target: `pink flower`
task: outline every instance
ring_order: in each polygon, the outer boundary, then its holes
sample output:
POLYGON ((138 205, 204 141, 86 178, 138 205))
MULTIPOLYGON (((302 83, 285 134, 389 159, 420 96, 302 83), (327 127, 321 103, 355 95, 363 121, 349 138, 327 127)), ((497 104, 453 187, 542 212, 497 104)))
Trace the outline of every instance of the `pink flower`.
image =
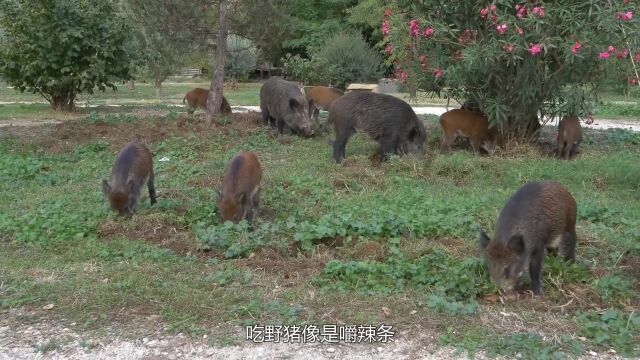
POLYGON ((633 20, 634 15, 633 11, 627 11, 625 12, 620 12, 616 14, 616 17, 618 20, 627 21, 633 20))
POLYGON ((598 58, 601 59, 608 59, 610 56, 609 52, 601 52, 600 54, 599 52, 598 58))
POLYGON ((458 39, 459 43, 464 45, 465 44, 472 41, 477 33, 477 31, 468 29, 465 29, 458 39))
POLYGON ((638 54, 637 52, 634 56, 634 61, 636 62, 640 62, 640 51, 638 54))
POLYGON ((637 78, 632 78, 629 80, 629 84, 632 85, 638 85, 639 83, 637 78))
POLYGON ((434 29, 430 27, 426 27, 423 34, 425 38, 430 38, 432 37, 434 33, 434 29))
POLYGON ((441 78, 444 74, 443 70, 439 69, 441 68, 437 68, 433 70, 433 74, 436 79, 441 78))
POLYGON ((389 27, 389 23, 388 20, 384 20, 382 23, 382 27, 381 31, 384 36, 388 36, 390 33, 389 27))
POLYGON ((390 17, 392 14, 392 10, 390 8, 386 8, 388 9, 385 9, 384 13, 384 17, 390 17))
POLYGON ((506 33, 508 29, 508 25, 506 24, 499 24, 501 25, 497 25, 496 28, 497 32, 502 35, 502 34, 506 33))
POLYGON ((523 5, 516 5, 515 8, 517 17, 521 19, 524 18, 526 18, 528 14, 528 12, 527 8, 523 5))
POLYGON ((532 43, 528 50, 529 53, 534 56, 538 55, 541 51, 542 49, 541 45, 537 43, 534 43, 533 45, 532 43))
POLYGON ((420 29, 419 28, 419 24, 418 20, 414 19, 409 22, 410 33, 412 37, 417 37, 419 33, 420 29))
POLYGON ((575 43, 572 47, 571 50, 574 54, 578 54, 581 48, 581 44, 577 39, 575 43))
POLYGON ((408 81, 408 76, 407 72, 401 69, 398 69, 396 72, 396 78, 402 82, 400 83, 406 83, 407 79, 408 81))
POLYGON ((622 60, 627 57, 629 53, 629 49, 625 48, 621 50, 618 50, 614 53, 616 53, 616 57, 618 60, 622 60))
POLYGON ((615 52, 616 50, 616 49, 613 45, 609 45, 607 49, 608 52, 611 53, 615 52))
POLYGON ((489 9, 488 8, 484 8, 480 10, 480 15, 482 19, 483 17, 483 19, 487 17, 489 13, 489 9))
POLYGON ((504 45, 503 48, 506 52, 511 53, 512 53, 514 49, 514 45, 512 44, 506 44, 508 45, 504 45))
POLYGON ((524 30, 521 28, 517 26, 516 27, 516 32, 518 35, 522 35, 524 34, 524 30))
POLYGON ((540 17, 544 17, 545 15, 545 11, 544 6, 537 6, 533 8, 532 11, 534 14, 540 17))
POLYGON ((490 9, 492 12, 496 12, 497 8, 496 5, 492 4, 490 7, 490 9))
POLYGON ((387 44, 384 50, 384 51, 387 55, 391 55, 392 54, 394 49, 392 44, 390 43, 388 44, 387 44))
POLYGON ((420 63, 425 63, 427 59, 427 56, 425 55, 419 55, 418 60, 419 58, 420 63))

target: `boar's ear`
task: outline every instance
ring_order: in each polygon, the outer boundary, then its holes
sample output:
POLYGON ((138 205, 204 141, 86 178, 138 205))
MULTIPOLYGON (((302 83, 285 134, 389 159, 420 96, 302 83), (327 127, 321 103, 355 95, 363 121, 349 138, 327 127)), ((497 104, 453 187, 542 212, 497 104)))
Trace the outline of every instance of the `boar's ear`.
POLYGON ((108 195, 111 191, 111 187, 105 178, 104 180, 103 178, 102 185, 102 190, 105 195, 108 195))
POLYGON ((511 251, 518 255, 524 253, 525 249, 525 244, 522 235, 518 234, 513 236, 509 239, 508 246, 511 251))
POLYGON ((414 128, 412 128, 408 135, 408 140, 412 142, 414 141, 418 134, 418 131, 414 128))
POLYGON ((298 101, 294 98, 290 98, 289 101, 289 105, 292 110, 294 110, 299 106, 298 101))
POLYGON ((479 243, 482 250, 486 249, 486 248, 490 242, 490 239, 483 229, 478 226, 479 238, 479 243))
POLYGON ((132 192, 135 190, 135 183, 133 179, 130 179, 128 182, 129 191, 132 192))
POLYGON ((246 200, 246 195, 245 193, 241 193, 237 195, 237 199, 239 204, 244 204, 246 200))

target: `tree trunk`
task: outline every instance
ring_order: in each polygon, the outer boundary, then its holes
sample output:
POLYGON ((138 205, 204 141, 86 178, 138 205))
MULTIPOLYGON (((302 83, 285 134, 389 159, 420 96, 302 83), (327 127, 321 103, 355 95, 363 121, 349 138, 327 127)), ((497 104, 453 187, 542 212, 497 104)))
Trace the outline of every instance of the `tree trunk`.
POLYGON ((62 91, 58 93, 46 96, 45 97, 49 102, 54 110, 59 111, 72 111, 74 108, 75 96, 77 95, 71 91, 62 91))
POLYGON ((162 93, 162 83, 164 80, 165 79, 156 78, 154 82, 155 92, 155 94, 156 98, 160 98, 162 93))
POLYGON ((134 80, 132 79, 131 79, 127 81, 127 86, 129 90, 134 90, 135 88, 134 80))
POLYGON ((210 125, 214 118, 220 114, 220 109, 222 104, 225 56, 227 41, 228 24, 227 23, 227 4, 228 0, 219 0, 219 23, 216 53, 215 68, 211 82, 210 91, 208 95, 206 120, 210 125))

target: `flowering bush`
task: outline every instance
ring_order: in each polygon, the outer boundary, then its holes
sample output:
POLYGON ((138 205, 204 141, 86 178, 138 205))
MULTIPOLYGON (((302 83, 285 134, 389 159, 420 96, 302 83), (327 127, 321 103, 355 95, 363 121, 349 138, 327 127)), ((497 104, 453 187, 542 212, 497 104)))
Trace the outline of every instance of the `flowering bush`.
POLYGON ((397 0, 385 12, 381 28, 387 62, 395 65, 397 79, 422 90, 433 91, 461 101, 469 100, 478 104, 493 124, 506 134, 516 136, 529 136, 539 128, 539 117, 543 120, 566 113, 588 114, 596 95, 595 91, 607 72, 614 70, 623 74, 629 84, 638 84, 632 62, 639 62, 638 37, 639 23, 635 16, 634 1, 612 0, 560 0, 552 2, 516 0, 474 1, 425 0, 418 2, 407 0, 397 0))

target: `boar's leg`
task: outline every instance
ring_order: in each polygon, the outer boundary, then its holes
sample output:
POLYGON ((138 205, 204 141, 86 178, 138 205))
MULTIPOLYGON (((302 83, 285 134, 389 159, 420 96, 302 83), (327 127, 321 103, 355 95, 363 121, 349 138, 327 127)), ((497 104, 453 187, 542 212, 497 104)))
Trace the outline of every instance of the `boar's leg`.
POLYGON ((261 113, 263 122, 265 126, 268 126, 270 121, 270 114, 268 110, 266 109, 261 109, 261 113))
POLYGON ((397 138, 394 138, 390 136, 383 136, 380 142, 380 146, 379 153, 381 159, 386 161, 390 154, 397 154, 398 146, 399 142, 397 138))
POLYGON ((565 147, 564 150, 564 156, 565 160, 570 160, 571 156, 573 152, 573 143, 569 142, 567 142, 565 147))
POLYGON ((345 156, 345 148, 347 143, 350 136, 350 133, 347 129, 346 133, 337 133, 336 138, 333 142, 333 157, 336 163, 341 163, 345 156))
POLYGON ((571 157, 575 157, 579 152, 579 144, 577 143, 573 145, 571 154, 570 155, 571 157))
POLYGON ((542 295, 540 277, 542 265, 544 257, 544 252, 536 249, 532 253, 530 257, 529 271, 531 280, 532 288, 534 295, 542 295))
POLYGON ((470 137, 469 140, 470 143, 472 148, 475 155, 479 155, 480 153, 480 141, 476 138, 470 137))
POLYGON ((278 134, 282 136, 284 133, 285 122, 281 119, 277 119, 276 121, 278 134))
POLYGON ((560 246, 562 254, 565 260, 570 262, 574 260, 575 256, 575 248, 577 240, 576 236, 575 231, 571 232, 565 232, 560 246))
POLYGON ((445 132, 444 131, 442 138, 440 149, 441 153, 448 152, 452 151, 451 150, 451 145, 452 143, 455 139, 455 134, 449 134, 445 132))
POLYGON ((157 202, 156 197, 156 192, 154 184, 154 174, 152 170, 147 184, 148 188, 151 206, 157 202))

